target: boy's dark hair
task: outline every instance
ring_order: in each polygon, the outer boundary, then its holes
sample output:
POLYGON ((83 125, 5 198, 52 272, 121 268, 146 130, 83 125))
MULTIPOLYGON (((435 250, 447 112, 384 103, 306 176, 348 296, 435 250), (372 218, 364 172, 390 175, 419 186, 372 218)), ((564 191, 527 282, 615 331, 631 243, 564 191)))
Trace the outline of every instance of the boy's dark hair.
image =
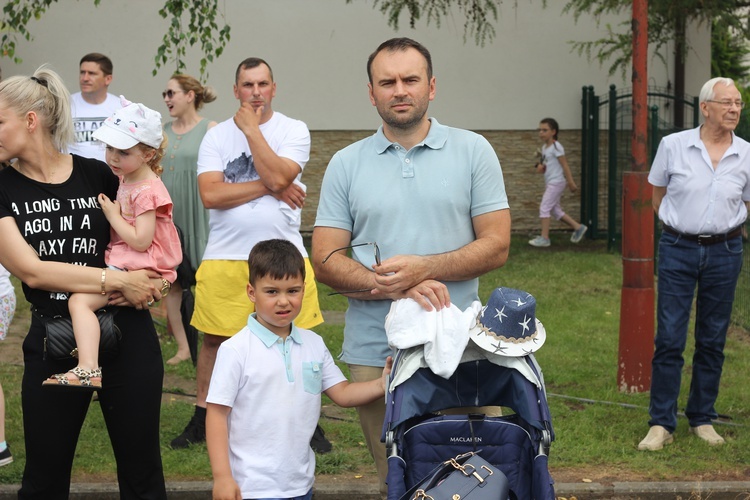
POLYGON ((305 262, 303 256, 293 243, 287 240, 277 239, 272 239, 259 242, 254 246, 249 255, 248 262, 250 284, 254 285, 257 279, 269 276, 273 279, 281 279, 300 276, 305 280, 305 262))
POLYGON ((235 84, 238 82, 240 73, 242 70, 252 69, 261 65, 265 65, 269 70, 272 83, 273 81, 273 72, 269 64, 264 60, 260 58, 254 57, 249 57, 241 62, 238 66, 236 70, 235 77, 235 84))
POLYGON ((85 62, 93 62, 98 64, 105 76, 112 75, 113 71, 113 64, 110 58, 103 54, 99 53, 90 53, 83 56, 79 62, 79 66, 85 62))
POLYGON ((378 54, 383 51, 393 52, 400 51, 405 51, 412 48, 418 51, 425 59, 427 66, 427 77, 428 81, 432 78, 433 70, 432 61, 430 53, 426 47, 412 39, 404 37, 390 39, 384 42, 368 57, 367 64, 367 69, 368 79, 371 84, 373 83, 371 70, 373 61, 378 54))

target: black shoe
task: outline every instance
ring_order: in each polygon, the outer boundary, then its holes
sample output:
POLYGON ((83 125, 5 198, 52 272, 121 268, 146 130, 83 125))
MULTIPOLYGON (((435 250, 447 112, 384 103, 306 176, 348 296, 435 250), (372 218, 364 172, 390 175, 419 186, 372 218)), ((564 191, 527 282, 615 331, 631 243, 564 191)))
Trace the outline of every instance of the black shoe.
POLYGON ((325 437, 323 429, 318 424, 310 441, 310 446, 316 453, 321 454, 329 453, 332 449, 332 445, 325 437))
POLYGON ((205 442, 206 437, 205 432, 205 427, 206 409, 196 406, 194 415, 193 416, 180 436, 171 441, 170 445, 172 449, 181 449, 188 448, 190 445, 205 442))
POLYGON ((13 462, 13 457, 8 446, 2 452, 0 452, 0 466, 4 466, 9 464, 13 462))

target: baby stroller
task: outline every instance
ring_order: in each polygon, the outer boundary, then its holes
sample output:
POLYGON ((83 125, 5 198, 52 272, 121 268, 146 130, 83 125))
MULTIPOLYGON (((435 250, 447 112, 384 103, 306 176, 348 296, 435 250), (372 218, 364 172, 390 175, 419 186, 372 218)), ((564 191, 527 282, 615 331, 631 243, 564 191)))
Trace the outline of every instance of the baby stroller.
MULTIPOLYGON (((507 476, 511 500, 555 500, 553 483, 547 467, 547 457, 554 435, 541 370, 532 353, 522 357, 510 358, 506 366, 500 366, 485 358, 461 362, 451 377, 446 379, 434 374, 429 368, 422 367, 386 394, 386 411, 382 439, 386 443, 388 460, 388 500, 399 500, 408 490, 421 481, 439 464, 460 454, 473 451, 502 471, 507 476), (479 414, 455 415, 437 415, 440 410, 468 406, 500 406, 512 408, 516 413, 508 416, 490 417, 479 414)), ((409 350, 397 352, 390 379, 396 381, 409 350)))

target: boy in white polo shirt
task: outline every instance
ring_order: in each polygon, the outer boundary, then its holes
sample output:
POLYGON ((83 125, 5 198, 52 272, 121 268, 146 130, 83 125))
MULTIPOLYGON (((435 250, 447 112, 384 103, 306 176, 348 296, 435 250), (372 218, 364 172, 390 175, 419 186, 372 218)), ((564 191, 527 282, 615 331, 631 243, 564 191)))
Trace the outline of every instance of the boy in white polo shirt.
POLYGON ((255 245, 248 259, 249 273, 248 296, 255 305, 255 312, 249 316, 247 326, 220 346, 209 387, 207 400, 206 437, 214 481, 213 499, 233 499, 239 498, 308 500, 312 498, 315 464, 315 455, 309 444, 319 418, 322 392, 338 405, 346 407, 361 406, 384 396, 385 378, 392 368, 389 357, 381 379, 360 383, 349 383, 334 362, 321 337, 313 332, 295 327, 293 321, 300 311, 304 294, 305 262, 299 250, 289 240, 265 240, 255 245))

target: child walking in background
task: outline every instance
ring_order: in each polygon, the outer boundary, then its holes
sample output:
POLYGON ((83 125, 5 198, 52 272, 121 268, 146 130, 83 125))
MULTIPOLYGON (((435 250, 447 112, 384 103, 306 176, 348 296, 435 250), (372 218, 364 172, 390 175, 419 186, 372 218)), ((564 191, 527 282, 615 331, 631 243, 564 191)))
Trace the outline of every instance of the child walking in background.
POLYGON ((249 272, 248 297, 255 305, 255 312, 249 316, 247 326, 220 346, 209 387, 206 423, 207 444, 214 482, 213 495, 214 500, 249 498, 306 500, 312 499, 315 465, 315 455, 309 444, 319 418, 322 391, 337 404, 345 407, 360 406, 385 396, 385 379, 393 364, 390 357, 386 360, 382 378, 360 383, 349 383, 335 363, 322 338, 314 332, 296 327, 292 322, 300 314, 305 285, 305 260, 294 244, 286 240, 275 239, 259 242, 253 247, 248 260, 249 272))
POLYGON ((588 228, 573 219, 563 211, 560 201, 566 185, 572 193, 577 191, 577 186, 573 178, 565 156, 564 147, 557 141, 559 128, 557 121, 551 118, 544 118, 539 125, 538 131, 539 137, 543 144, 541 151, 541 159, 535 166, 538 173, 544 174, 545 190, 540 206, 539 216, 541 220, 541 235, 529 241, 530 245, 537 247, 550 247, 549 229, 551 215, 570 226, 574 230, 571 240, 574 244, 580 242, 588 228))
MULTIPOLYGON (((178 233, 172 221, 172 202, 166 188, 159 177, 162 168, 159 163, 165 152, 166 142, 162 131, 160 114, 139 103, 130 103, 121 96, 123 107, 106 120, 92 136, 106 145, 106 162, 121 182, 114 202, 103 194, 99 194, 98 201, 111 228, 111 239, 104 256, 108 267, 123 270, 149 269, 163 276, 162 298, 166 294, 176 277, 175 267, 183 260, 178 233)), ((66 373, 57 374, 42 382, 44 386, 97 390, 101 388, 102 373, 98 363, 100 328, 95 312, 108 304, 108 295, 102 294, 76 293, 71 295, 68 304, 78 351, 78 366, 66 373)), ((106 278, 106 270, 102 272, 102 291, 106 278)))
MULTIPOLYGON (((10 273, 0 264, 0 340, 4 340, 7 334, 14 316, 16 305, 16 297, 13 285, 10 280, 10 273)), ((13 458, 5 438, 5 403, 4 392, 0 384, 0 466, 4 466, 13 462, 13 458)))

